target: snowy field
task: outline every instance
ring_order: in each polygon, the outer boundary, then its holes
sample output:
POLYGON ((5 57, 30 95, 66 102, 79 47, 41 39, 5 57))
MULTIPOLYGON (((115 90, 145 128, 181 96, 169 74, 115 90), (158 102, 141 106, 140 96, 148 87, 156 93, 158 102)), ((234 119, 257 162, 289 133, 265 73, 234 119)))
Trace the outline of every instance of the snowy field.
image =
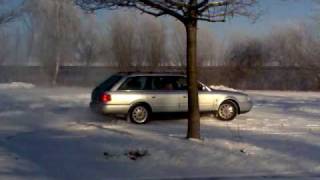
POLYGON ((49 179, 69 180, 108 179, 212 179, 320 179, 320 93, 306 92, 248 91, 254 101, 254 108, 250 113, 239 116, 233 122, 221 122, 208 115, 201 117, 202 141, 190 141, 185 139, 187 120, 182 116, 171 117, 167 116, 159 117, 144 126, 127 123, 122 117, 105 117, 91 113, 88 107, 90 89, 61 87, 52 89, 35 87, 31 85, 19 84, 0 85, 0 179, 8 180, 15 179, 21 180, 36 179, 42 180, 49 179))

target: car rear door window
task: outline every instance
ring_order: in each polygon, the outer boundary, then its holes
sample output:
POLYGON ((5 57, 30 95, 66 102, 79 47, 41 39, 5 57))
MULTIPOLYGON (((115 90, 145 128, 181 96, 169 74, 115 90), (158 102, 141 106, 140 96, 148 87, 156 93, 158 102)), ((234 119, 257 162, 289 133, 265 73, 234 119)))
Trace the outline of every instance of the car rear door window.
POLYGON ((184 77, 168 76, 164 76, 162 77, 153 77, 152 79, 151 86, 153 90, 162 90, 167 91, 178 90, 182 90, 186 89, 186 81, 184 77))
POLYGON ((187 83, 187 79, 184 77, 178 77, 176 78, 177 90, 187 90, 187 86, 188 88, 187 83))
POLYGON ((148 77, 139 76, 137 77, 130 77, 120 86, 119 90, 144 90, 146 86, 147 78, 148 77))

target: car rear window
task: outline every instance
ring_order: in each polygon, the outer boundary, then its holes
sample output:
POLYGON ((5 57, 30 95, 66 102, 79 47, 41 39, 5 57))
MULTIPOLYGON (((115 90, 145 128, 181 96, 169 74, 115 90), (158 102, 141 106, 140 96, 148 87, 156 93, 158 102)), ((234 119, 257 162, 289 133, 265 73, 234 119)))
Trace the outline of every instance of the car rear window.
POLYGON ((107 91, 111 90, 112 87, 121 79, 122 79, 123 76, 119 75, 114 75, 110 77, 98 86, 98 88, 102 90, 103 91, 107 91))

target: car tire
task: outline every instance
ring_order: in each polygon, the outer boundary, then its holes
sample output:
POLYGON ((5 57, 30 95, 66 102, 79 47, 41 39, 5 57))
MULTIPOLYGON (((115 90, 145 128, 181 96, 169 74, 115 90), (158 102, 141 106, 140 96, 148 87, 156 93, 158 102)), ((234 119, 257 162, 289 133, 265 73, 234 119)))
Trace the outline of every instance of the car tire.
POLYGON ((149 120, 151 113, 150 109, 145 105, 141 104, 139 104, 134 106, 129 110, 128 115, 128 117, 130 121, 136 124, 144 124, 149 120))
POLYGON ((216 111, 216 116, 219 120, 226 121, 232 121, 237 116, 238 108, 236 104, 234 102, 230 101, 226 100, 228 101, 224 101, 219 107, 217 113, 216 111))

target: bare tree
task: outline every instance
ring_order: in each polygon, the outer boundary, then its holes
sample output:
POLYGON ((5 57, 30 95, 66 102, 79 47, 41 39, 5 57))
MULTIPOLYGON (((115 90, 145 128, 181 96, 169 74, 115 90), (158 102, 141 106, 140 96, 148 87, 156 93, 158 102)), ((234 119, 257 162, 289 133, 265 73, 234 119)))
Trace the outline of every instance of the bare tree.
POLYGON ((267 36, 265 42, 266 43, 265 48, 268 49, 268 59, 275 65, 289 67, 313 67, 319 65, 318 60, 319 56, 319 52, 318 48, 319 46, 319 42, 313 33, 309 29, 309 28, 302 24, 293 24, 289 25, 274 27, 272 33, 267 36))
POLYGON ((69 44, 74 47, 74 53, 76 57, 74 61, 75 63, 79 63, 82 65, 86 66, 86 69, 89 70, 91 66, 97 63, 111 65, 112 61, 110 57, 111 52, 110 51, 110 47, 112 43, 111 40, 110 35, 107 29, 98 22, 96 16, 89 14, 85 15, 81 14, 81 25, 75 32, 75 44, 69 44), (92 28, 93 27, 98 27, 96 29, 92 28))
POLYGON ((214 34, 212 31, 205 27, 201 28, 199 28, 198 43, 198 65, 201 67, 208 66, 212 66, 216 65, 216 63, 218 55, 217 47, 218 43, 216 39, 214 38, 214 34))
POLYGON ((127 13, 117 14, 113 16, 111 21, 109 24, 109 35, 111 39, 111 48, 114 59, 118 66, 119 70, 124 72, 129 71, 143 67, 148 67, 148 69, 153 69, 159 66, 166 55, 165 50, 165 29, 163 25, 149 16, 147 15, 139 15, 134 12, 129 12, 127 13))
POLYGON ((72 1, 68 0, 53 0, 49 1, 43 0, 29 0, 25 7, 26 11, 28 11, 34 26, 37 26, 36 43, 38 48, 36 53, 38 58, 45 68, 51 78, 52 85, 56 85, 61 65, 65 62, 71 59, 73 55, 73 50, 76 38, 78 33, 80 21, 76 10, 72 4, 72 1))
POLYGON ((135 28, 139 32, 135 35, 137 35, 137 43, 134 43, 138 46, 137 51, 137 58, 138 64, 142 65, 147 66, 152 70, 153 70, 160 66, 160 65, 165 58, 166 54, 166 38, 165 29, 164 25, 150 16, 148 15, 142 15, 142 17, 138 19, 137 27, 135 28))
POLYGON ((4 31, 0 29, 0 65, 1 65, 5 62, 6 62, 7 59, 10 53, 10 49, 11 49, 8 42, 9 40, 7 33, 7 32, 4 31))
POLYGON ((22 15, 22 13, 21 8, 24 1, 20 1, 22 2, 16 7, 12 8, 12 4, 11 6, 9 5, 10 1, 11 0, 0 0, 0 25, 3 25, 13 21, 22 15))
POLYGON ((130 13, 130 15, 128 14, 118 14, 114 17, 110 23, 110 30, 111 44, 112 42, 111 48, 114 58, 117 63, 118 69, 123 72, 130 71, 130 70, 134 65, 136 53, 136 46, 135 41, 136 29, 134 28, 135 20, 134 14, 130 13))
POLYGON ((21 1, 18 5, 14 6, 10 5, 10 1, 8 0, 0 0, 0 64, 4 63, 8 58, 10 55, 12 47, 10 47, 12 39, 9 36, 8 30, 5 29, 4 26, 14 21, 20 17, 21 17, 23 13, 21 8, 24 2, 25 1, 21 1))
POLYGON ((118 0, 76 0, 76 3, 86 10, 92 11, 103 8, 114 9, 120 7, 134 8, 146 13, 157 17, 167 15, 175 18, 184 24, 186 31, 187 46, 186 50, 187 54, 188 100, 188 127, 187 138, 200 138, 200 119, 198 98, 197 71, 197 31, 198 21, 219 22, 224 22, 227 16, 240 15, 249 16, 254 15, 250 9, 256 2, 256 0, 181 0, 160 0, 156 1, 146 0, 128 0, 124 1, 118 0))
MULTIPOLYGON (((170 55, 170 61, 169 65, 180 66, 185 67, 186 65, 186 40, 185 31, 183 25, 174 21, 172 22, 171 23, 171 27, 168 39, 171 40, 168 44, 170 55)), ((214 61, 216 60, 217 52, 216 45, 217 43, 214 37, 213 38, 214 33, 206 27, 200 27, 199 30, 197 41, 198 45, 197 50, 198 51, 197 56, 198 66, 210 66, 215 64, 214 61)))
POLYGON ((98 42, 96 46, 97 48, 97 53, 95 62, 97 63, 104 64, 108 66, 114 66, 116 65, 114 60, 112 56, 113 56, 112 49, 112 43, 109 43, 112 41, 112 37, 111 39, 108 29, 107 31, 106 28, 101 28, 100 31, 96 32, 98 33, 98 42))
POLYGON ((318 32, 319 35, 320 33, 320 12, 319 14, 320 10, 320 1, 318 0, 314 0, 314 2, 316 6, 314 8, 314 13, 313 18, 316 24, 318 32))
POLYGON ((76 46, 75 51, 77 54, 80 62, 83 62, 84 64, 87 68, 97 61, 97 58, 99 54, 101 49, 100 42, 99 38, 97 34, 91 27, 95 27, 95 22, 94 17, 89 17, 88 21, 85 24, 79 31, 74 33, 78 33, 78 35, 76 38, 76 46))
POLYGON ((241 88, 244 88, 248 86, 246 83, 248 83, 247 81, 250 77, 258 75, 260 71, 262 66, 264 65, 265 57, 266 56, 264 40, 259 38, 253 37, 247 37, 238 33, 234 35, 232 41, 228 47, 227 46, 226 53, 224 59, 224 65, 233 73, 229 73, 227 77, 228 79, 228 83, 241 88))
POLYGON ((186 39, 184 26, 176 21, 172 21, 174 22, 171 22, 171 26, 170 33, 168 37, 168 45, 167 45, 169 49, 168 51, 170 55, 169 61, 167 64, 170 66, 177 66, 186 67, 186 39))
POLYGON ((225 62, 227 66, 233 66, 245 68, 252 68, 261 67, 263 64, 264 59, 263 58, 264 54, 263 45, 264 47, 263 41, 257 38, 244 38, 240 39, 235 39, 227 49, 227 56, 225 60, 227 62, 225 62))
MULTIPOLYGON (((266 48, 264 48, 268 50, 268 56, 273 65, 284 67, 293 67, 298 70, 300 70, 300 77, 304 77, 310 80, 315 80, 318 84, 318 89, 320 86, 320 75, 317 70, 320 66, 320 49, 319 51, 320 43, 319 39, 316 33, 312 32, 311 28, 303 24, 293 24, 273 28, 273 32, 266 39, 266 48)), ((285 85, 289 85, 290 82, 284 82, 285 85)))

